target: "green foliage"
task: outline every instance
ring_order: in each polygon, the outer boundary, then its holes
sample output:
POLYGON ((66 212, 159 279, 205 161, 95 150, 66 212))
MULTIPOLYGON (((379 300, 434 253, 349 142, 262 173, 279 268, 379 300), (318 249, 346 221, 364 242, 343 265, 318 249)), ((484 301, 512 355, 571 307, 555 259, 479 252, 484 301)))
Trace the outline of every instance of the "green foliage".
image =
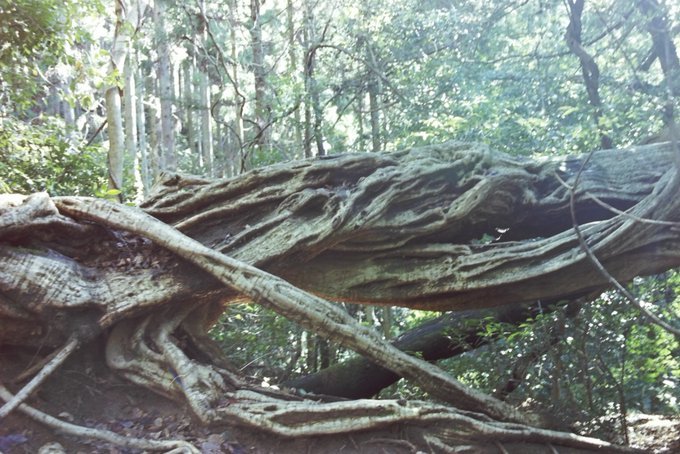
MULTIPOLYGON (((615 293, 605 293, 595 302, 585 305, 575 318, 565 318, 561 311, 541 315, 516 327, 493 323, 487 325, 484 334, 498 339, 484 348, 444 361, 443 365, 464 382, 491 393, 509 379, 512 368, 529 355, 539 352, 538 360, 531 362, 521 386, 509 398, 511 403, 538 402, 568 420, 586 423, 595 418, 617 416, 622 411, 652 413, 678 413, 680 409, 680 343, 673 335, 651 323, 634 307, 615 293), (564 322, 563 333, 551 344, 552 330, 564 322)), ((680 273, 673 271, 663 275, 637 280, 635 289, 641 299, 653 303, 654 311, 669 319, 676 319, 680 313, 680 295, 677 291, 680 280, 680 273)))
POLYGON ((0 123, 0 192, 13 193, 28 193, 46 191, 51 195, 93 195, 96 189, 105 183, 106 165, 103 158, 106 154, 97 146, 83 147, 65 133, 65 127, 62 122, 53 118, 45 118, 41 125, 32 125, 12 120, 5 120, 0 123))
POLYGON ((44 110, 49 90, 74 107, 80 102, 84 108, 89 109, 95 105, 91 88, 99 83, 102 63, 95 40, 90 32, 97 27, 97 15, 104 15, 102 1, 81 2, 74 0, 0 0, 0 116, 13 115, 19 118, 32 118, 36 113, 44 110))
POLYGON ((0 0, 0 40, 3 44, 0 48, 0 64, 5 65, 13 64, 22 57, 29 57, 56 45, 64 24, 60 10, 62 2, 54 0, 0 0))
MULTIPOLYGON (((217 340, 235 366, 247 372, 264 380, 269 380, 273 377, 279 378, 285 375, 287 367, 299 367, 292 352, 301 349, 300 340, 301 331, 295 324, 269 310, 253 304, 231 305, 211 331, 212 337, 217 340)), ((298 368, 296 372, 303 371, 298 368)))
POLYGON ((56 62, 56 55, 61 53, 64 37, 63 33, 65 24, 59 7, 62 2, 54 0, 0 0, 0 116, 9 107, 21 111, 28 109, 33 102, 33 98, 40 90, 45 77, 36 62, 40 59, 49 64, 56 62))

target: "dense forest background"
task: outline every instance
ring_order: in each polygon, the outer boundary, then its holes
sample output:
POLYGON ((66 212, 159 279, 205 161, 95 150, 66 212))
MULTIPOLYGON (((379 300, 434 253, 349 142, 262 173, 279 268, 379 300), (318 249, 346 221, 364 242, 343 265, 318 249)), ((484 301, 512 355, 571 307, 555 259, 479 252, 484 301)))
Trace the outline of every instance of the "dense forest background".
MULTIPOLYGON (((163 172, 182 172, 204 177, 231 177, 271 163, 343 153, 387 151, 448 140, 477 141, 514 155, 551 156, 660 141, 672 125, 680 91, 680 66, 676 51, 680 29, 680 3, 651 0, 516 0, 481 2, 470 0, 315 1, 311 0, 146 1, 0 0, 0 193, 47 192, 51 195, 94 195, 135 204, 143 200, 163 172)), ((502 394, 509 379, 521 384, 506 399, 531 407, 538 401, 599 436, 627 443, 627 416, 640 413, 677 414, 680 410, 680 345, 673 335, 650 323, 622 297, 610 291, 579 310, 547 308, 521 325, 486 323, 484 335, 493 341, 441 365, 461 380, 490 393, 502 394)), ((238 367, 265 382, 278 382, 318 371, 350 356, 348 352, 256 305, 237 305, 226 312, 212 331, 238 367)), ((440 313, 385 307, 347 306, 349 312, 390 339, 440 313)), ((661 275, 637 279, 629 288, 641 300, 650 302, 662 317, 676 318, 680 311, 680 274, 672 270, 661 275)), ((399 383, 383 391, 382 396, 425 397, 399 383)))

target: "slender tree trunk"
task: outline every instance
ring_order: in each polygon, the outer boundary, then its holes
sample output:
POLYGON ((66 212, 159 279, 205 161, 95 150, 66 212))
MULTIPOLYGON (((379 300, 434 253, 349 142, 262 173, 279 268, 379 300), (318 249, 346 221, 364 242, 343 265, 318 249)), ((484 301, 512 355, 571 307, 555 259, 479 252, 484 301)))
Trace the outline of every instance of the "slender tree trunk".
MULTIPOLYGON (((107 116, 107 128, 109 140, 108 162, 109 176, 109 189, 122 191, 123 186, 124 154, 124 138, 121 107, 121 99, 118 87, 110 87, 106 92, 105 97, 107 116)), ((118 198, 122 201, 122 195, 118 198)))
POLYGON ((124 67, 124 81, 125 85, 124 94, 124 103, 125 135, 125 147, 128 155, 134 161, 136 158, 137 142, 136 107, 136 88, 134 78, 134 65, 131 58, 127 58, 124 67))
POLYGON ((323 338, 319 337, 317 343, 319 354, 319 369, 321 370, 327 368, 332 364, 331 351, 328 340, 323 338))
POLYGON ((368 88, 369 98, 370 124, 371 128, 371 151, 376 152, 380 151, 381 147, 380 126, 380 117, 379 96, 376 83, 370 83, 368 88))
MULTIPOLYGON (((303 146, 305 158, 310 158, 313 156, 312 149, 311 145, 313 140, 312 123, 312 114, 311 101, 307 95, 304 106, 304 146, 303 146)), ((307 87, 307 74, 305 71, 305 87, 307 87)), ((307 92, 307 88, 305 91, 307 92)))
POLYGON ((303 76, 305 93, 304 108, 304 158, 310 158, 313 156, 312 149, 313 134, 312 127, 312 100, 310 94, 310 72, 313 72, 313 65, 312 48, 313 44, 312 39, 313 33, 311 19, 311 7, 308 1, 304 1, 304 17, 303 34, 305 54, 304 55, 304 71, 303 76))
POLYGON ((185 62, 183 76, 184 93, 183 93, 186 135, 187 144, 189 149, 192 163, 192 169, 198 168, 198 153, 197 140, 195 134, 194 114, 195 112, 194 105, 193 86, 193 76, 194 58, 192 57, 185 62))
MULTIPOLYGON (((217 178, 221 178, 225 176, 225 162, 226 160, 224 154, 223 133, 220 121, 212 121, 214 131, 213 138, 213 176, 217 178)), ((219 117, 219 108, 217 108, 217 114, 219 117)))
MULTIPOLYGON (((66 100, 61 100, 61 113, 63 118, 66 125, 74 128, 76 124, 75 119, 75 111, 71 103, 66 100)), ((63 91, 66 96, 71 96, 71 91, 67 80, 63 85, 63 91)))
POLYGON ((356 111, 355 115, 357 120, 357 131, 358 129, 357 147, 358 151, 365 151, 365 139, 364 122, 365 124, 364 115, 364 98, 365 94, 362 92, 357 95, 356 111))
POLYGON ((375 307, 370 305, 364 307, 364 314, 366 319, 366 323, 369 327, 373 328, 375 324, 375 307))
MULTIPOLYGON (((293 4, 293 0, 287 0, 286 12, 287 14, 287 24, 289 55, 289 73, 292 75, 297 74, 298 65, 296 49, 296 42, 295 37, 296 33, 295 28, 295 9, 293 4)), ((295 156, 299 158, 305 153, 301 149, 303 146, 303 138, 301 126, 301 118, 299 106, 300 101, 299 97, 295 102, 299 104, 295 108, 293 115, 294 144, 292 148, 295 150, 295 156)))
MULTIPOLYGON (((116 80, 124 74, 125 62, 131 47, 132 38, 141 21, 146 3, 146 0, 132 0, 128 3, 124 0, 116 0, 115 5, 116 22, 113 41, 111 48, 108 70, 108 74, 116 80)), ((122 119, 120 85, 116 83, 106 89, 105 96, 109 142, 108 160, 109 176, 109 188, 122 191, 123 185, 123 179, 125 148, 125 137, 122 119)), ((119 197, 122 202, 123 197, 121 192, 119 197)))
MULTIPOLYGON (((200 67, 198 74, 199 80, 200 102, 201 132, 201 151, 202 171, 204 175, 214 176, 213 157, 213 142, 212 129, 211 102, 210 83, 207 58, 204 54, 201 58, 200 67)), ((199 0, 199 6, 201 13, 201 19, 198 30, 200 40, 204 49, 207 49, 208 38, 206 5, 204 0, 199 0)))
POLYGON ((262 40, 262 27, 260 13, 261 0, 250 0, 251 38, 252 61, 255 89, 255 125, 254 136, 252 140, 252 150, 258 152, 263 151, 269 147, 270 135, 269 114, 271 109, 266 99, 266 76, 264 60, 264 50, 262 40))
MULTIPOLYGON (((161 129, 159 118, 159 113, 158 102, 152 95, 147 109, 148 119, 149 143, 148 154, 149 158, 150 174, 154 182, 158 180, 161 169, 160 143, 161 129)), ((147 92, 152 94, 157 92, 157 82, 154 78, 147 77, 146 79, 148 84, 147 88, 147 92)))
POLYGON ((177 168, 177 163, 175 146, 173 108, 174 98, 174 88, 172 80, 172 71, 169 53, 168 39, 165 29, 164 17, 165 15, 165 0, 157 0, 154 9, 155 41, 158 53, 158 62, 157 73, 159 84, 159 91, 161 115, 161 141, 160 166, 162 170, 175 171, 177 168))
MULTIPOLYGON (((123 179, 125 144, 125 138, 122 119, 120 87, 116 84, 108 87, 105 93, 105 97, 107 117, 107 129, 109 140, 108 162, 109 176, 109 189, 123 190, 123 179)), ((136 12, 136 8, 132 8, 121 0, 115 2, 115 8, 116 22, 108 69, 108 74, 115 78, 123 74, 125 62, 137 17, 133 17, 136 12)), ((122 193, 119 198, 122 202, 122 193)))
MULTIPOLYGON (((649 59, 649 65, 657 58, 658 58, 664 77, 668 98, 664 107, 664 113, 663 118, 665 126, 673 130, 675 119, 673 98, 680 95, 680 61, 670 28, 667 8, 658 2, 658 0, 640 0, 638 4, 642 12, 650 17, 647 27, 652 39, 652 45, 651 56, 649 59)), ((673 139, 678 141, 678 136, 673 139)))
POLYGON ((593 107, 593 116, 600 138, 600 149, 609 149, 613 148, 613 142, 610 136, 602 129, 601 122, 603 115, 603 107, 599 92, 599 79, 600 75, 599 68, 593 57, 590 55, 582 45, 582 16, 584 5, 584 0, 567 0, 569 11, 570 22, 565 33, 565 39, 571 52, 579 58, 583 77, 590 105, 593 107))
POLYGON ((136 98, 135 69, 136 65, 133 60, 132 48, 129 48, 128 55, 124 67, 124 81, 125 85, 123 102, 124 112, 125 138, 125 147, 127 156, 126 161, 129 170, 129 163, 132 163, 132 175, 134 180, 136 196, 140 201, 143 196, 143 190, 140 184, 141 179, 138 166, 139 160, 138 156, 137 131, 138 133, 136 112, 137 104, 136 98))
POLYGON ((381 322, 382 332, 383 330, 383 335, 386 339, 390 339, 392 336, 393 317, 392 308, 388 306, 382 307, 382 313, 383 317, 381 322))
POLYGON ((201 115, 201 133, 202 155, 202 164, 204 174, 212 176, 214 172, 213 163, 213 146, 211 108, 211 101, 209 81, 207 74, 200 72, 201 115))
POLYGON ((234 175, 238 174, 252 167, 249 157, 246 153, 244 142, 243 125, 243 112, 245 100, 240 91, 240 83, 236 34, 238 6, 237 0, 231 0, 229 10, 230 28, 231 60, 233 63, 231 76, 233 88, 233 94, 234 116, 232 124, 233 147, 230 152, 234 175))
POLYGON ((381 95, 382 85, 379 79, 375 73, 378 67, 376 58, 372 48, 370 42, 367 42, 367 59, 371 66, 369 77, 368 89, 369 101, 369 114, 371 130, 371 151, 376 152, 381 151, 382 147, 381 126, 381 95))
POLYGON ((309 371, 313 373, 319 371, 318 364, 317 346, 318 336, 311 333, 307 333, 306 342, 307 347, 306 362, 306 366, 309 371))
POLYGON ((136 155, 138 162, 134 163, 136 169, 139 169, 139 176, 143 194, 146 197, 151 186, 151 177, 149 169, 148 149, 146 125, 146 119, 144 103, 145 92, 144 81, 142 75, 142 67, 138 65, 135 72, 135 80, 137 88, 136 107, 136 120, 138 135, 138 152, 136 155))
POLYGON ((322 121, 323 113, 320 104, 320 96, 318 86, 314 76, 315 70, 315 57, 318 44, 315 29, 315 22, 313 6, 308 0, 304 0, 304 5, 305 17, 304 21, 306 50, 304 78, 306 95, 307 99, 305 105, 305 157, 311 157, 311 142, 315 142, 317 156, 323 156, 327 153, 324 147, 322 132, 322 121))

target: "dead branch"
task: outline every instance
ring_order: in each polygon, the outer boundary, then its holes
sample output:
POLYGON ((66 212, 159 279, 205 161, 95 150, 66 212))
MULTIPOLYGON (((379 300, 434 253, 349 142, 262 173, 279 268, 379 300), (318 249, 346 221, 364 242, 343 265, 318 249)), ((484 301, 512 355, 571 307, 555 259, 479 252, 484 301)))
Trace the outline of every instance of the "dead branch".
POLYGON ((42 368, 40 372, 31 379, 12 399, 7 401, 0 409, 0 420, 4 418, 29 397, 45 379, 59 367, 80 345, 80 340, 76 335, 72 335, 64 347, 42 368))
MULTIPOLYGON (((181 440, 173 440, 161 441, 136 438, 121 435, 111 431, 86 427, 70 423, 60 420, 22 403, 19 406, 19 410, 30 418, 47 426, 59 432, 69 435, 77 437, 100 440, 124 447, 143 450, 164 451, 181 450, 173 452, 188 454, 199 454, 202 452, 188 442, 181 440)), ((16 398, 0 383, 0 397, 9 402, 16 398)))

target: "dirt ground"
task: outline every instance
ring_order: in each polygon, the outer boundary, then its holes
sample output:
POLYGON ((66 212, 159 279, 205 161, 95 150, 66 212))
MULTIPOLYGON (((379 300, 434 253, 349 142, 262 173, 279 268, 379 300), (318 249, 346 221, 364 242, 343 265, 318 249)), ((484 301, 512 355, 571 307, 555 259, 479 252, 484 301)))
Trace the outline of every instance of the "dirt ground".
MULTIPOLYGON (((383 430, 349 435, 297 439, 289 440, 259 431, 228 426, 207 428, 194 421, 188 411, 175 403, 120 379, 109 371, 101 360, 101 347, 94 347, 78 353, 55 372, 29 401, 30 405, 63 420, 86 426, 114 431, 125 436, 156 439, 183 439, 189 441, 207 454, 230 453, 240 454, 253 453, 291 454, 304 453, 387 453, 391 454, 443 452, 423 441, 421 428, 398 426, 383 430)), ((62 435, 15 412, 0 422, 0 454, 41 453, 47 454, 78 453, 136 454, 142 451, 118 447, 101 441, 80 439, 62 435)), ((632 418, 631 442, 651 453, 680 453, 680 416, 672 419, 649 415, 638 415, 632 418)), ((19 387, 11 381, 28 365, 36 361, 35 353, 3 347, 0 353, 0 380, 15 393, 19 387)), ((469 453, 528 453, 556 452, 548 447, 525 444, 499 444, 471 443, 467 441, 454 452, 469 453)), ((577 451, 560 448, 558 452, 562 454, 577 451)))

